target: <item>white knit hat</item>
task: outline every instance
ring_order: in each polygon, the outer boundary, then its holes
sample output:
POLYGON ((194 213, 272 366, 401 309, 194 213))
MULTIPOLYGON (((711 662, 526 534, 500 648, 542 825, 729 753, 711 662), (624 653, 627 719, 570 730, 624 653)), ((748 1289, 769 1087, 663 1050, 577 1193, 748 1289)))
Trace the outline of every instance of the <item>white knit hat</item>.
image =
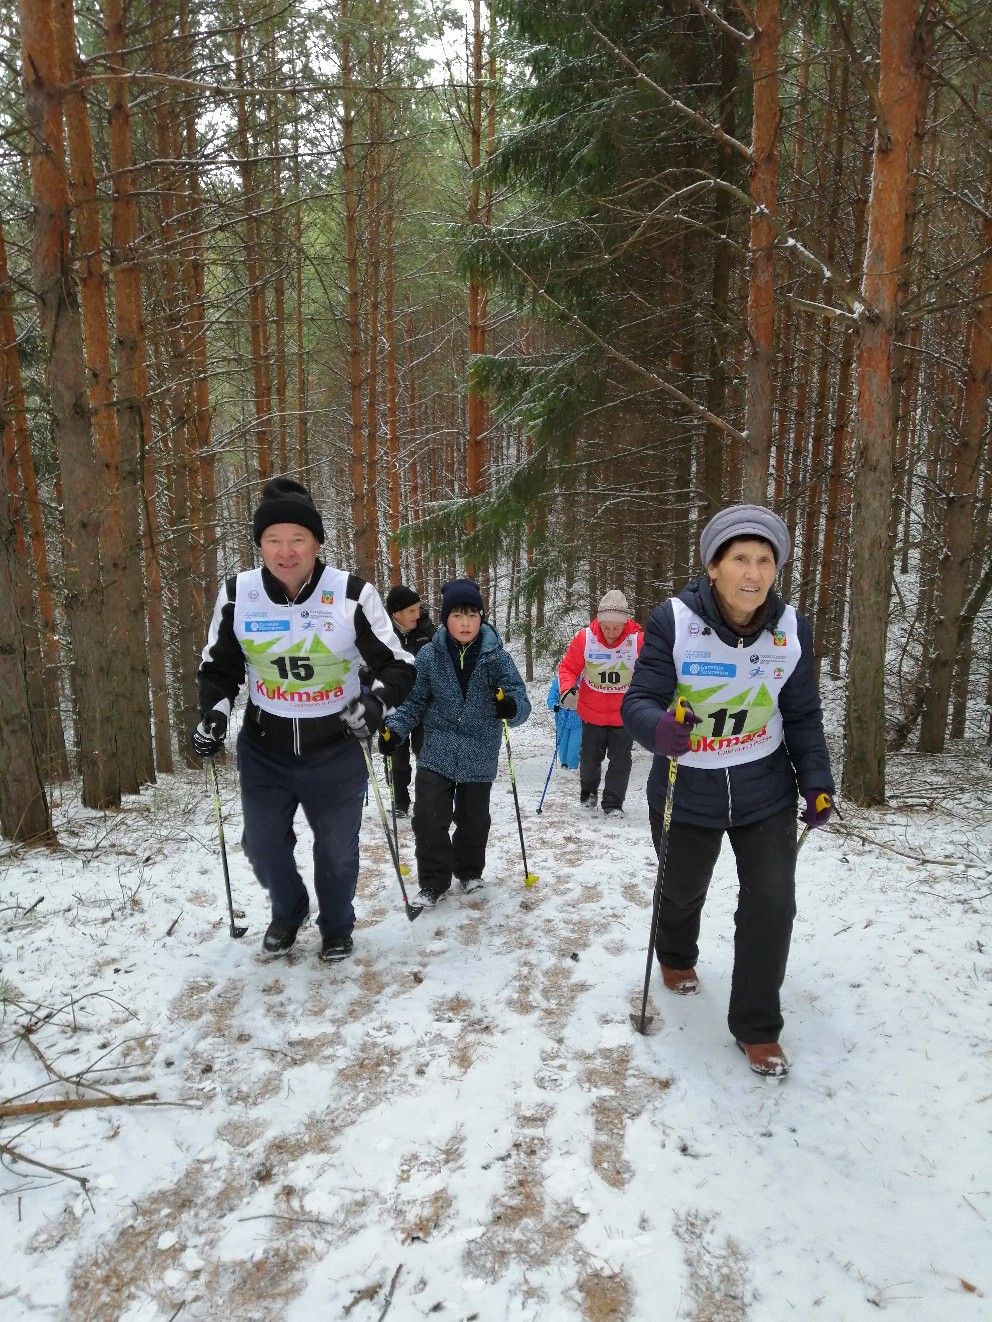
POLYGON ((599 603, 597 614, 598 620, 611 619, 618 619, 626 621, 631 618, 632 614, 626 598, 620 590, 611 590, 606 592, 599 603))

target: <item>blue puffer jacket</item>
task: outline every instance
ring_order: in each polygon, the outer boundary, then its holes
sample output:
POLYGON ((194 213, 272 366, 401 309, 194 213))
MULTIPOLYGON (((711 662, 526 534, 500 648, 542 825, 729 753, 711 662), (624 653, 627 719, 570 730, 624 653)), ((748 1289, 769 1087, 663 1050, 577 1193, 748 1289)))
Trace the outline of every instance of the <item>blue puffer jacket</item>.
MULTIPOLYGON (((821 705, 814 673, 812 635, 805 618, 798 616, 798 634, 802 656, 778 697, 784 725, 784 741, 772 754, 753 762, 719 769, 697 768, 680 761, 674 794, 673 820, 714 828, 747 825, 797 805, 797 790, 822 789, 832 793, 834 787, 823 729, 821 705)), ((675 636, 674 611, 670 599, 654 609, 647 624, 644 643, 620 711, 626 728, 639 743, 654 752, 656 725, 663 711, 671 707, 677 688, 673 651, 675 636)), ((757 632, 742 638, 726 625, 716 606, 708 577, 702 574, 678 594, 680 600, 709 625, 721 640, 732 646, 753 647, 762 633, 773 630, 786 607, 774 592, 768 594, 769 616, 757 632)), ((668 776, 668 758, 656 756, 646 785, 649 805, 663 812, 668 776)))
POLYGON ((527 719, 531 710, 524 683, 510 654, 505 649, 494 626, 484 621, 481 628, 481 649, 464 696, 446 644, 447 629, 439 626, 431 642, 422 647, 416 657, 416 679, 413 689, 399 708, 385 722, 393 733, 403 739, 420 723, 424 728, 424 742, 417 763, 455 782, 494 782, 497 772, 503 724, 495 713, 494 701, 497 688, 516 701, 517 713, 507 724, 518 727, 527 719))

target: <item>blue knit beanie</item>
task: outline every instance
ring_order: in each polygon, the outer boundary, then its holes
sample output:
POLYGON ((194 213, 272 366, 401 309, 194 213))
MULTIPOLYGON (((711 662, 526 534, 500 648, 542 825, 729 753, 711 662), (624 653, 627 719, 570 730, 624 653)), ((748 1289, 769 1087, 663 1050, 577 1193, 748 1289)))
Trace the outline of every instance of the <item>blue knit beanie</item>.
POLYGON ((483 601, 479 587, 473 580, 466 578, 459 578, 448 581, 442 586, 441 623, 446 625, 449 614, 457 607, 468 606, 484 615, 483 601))

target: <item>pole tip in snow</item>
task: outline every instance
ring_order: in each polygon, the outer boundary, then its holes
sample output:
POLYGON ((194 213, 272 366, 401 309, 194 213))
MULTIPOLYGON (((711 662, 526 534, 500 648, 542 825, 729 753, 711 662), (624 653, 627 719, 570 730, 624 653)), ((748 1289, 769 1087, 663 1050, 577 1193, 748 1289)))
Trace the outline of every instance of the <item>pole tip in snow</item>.
POLYGON ((537 874, 531 873, 527 873, 525 877, 525 886, 532 887, 537 884, 539 878, 537 874))
POLYGON ((406 904, 406 913, 408 918, 412 923, 423 911, 423 906, 419 906, 408 902, 406 904))
POLYGON ((232 923, 231 925, 230 932, 231 937, 235 939, 239 939, 245 936, 248 930, 248 926, 239 926, 232 923))
POLYGON ((631 1013, 629 1016, 630 1021, 635 1030, 642 1035, 648 1035, 648 1029, 653 1022, 654 1016, 649 1014, 631 1013))

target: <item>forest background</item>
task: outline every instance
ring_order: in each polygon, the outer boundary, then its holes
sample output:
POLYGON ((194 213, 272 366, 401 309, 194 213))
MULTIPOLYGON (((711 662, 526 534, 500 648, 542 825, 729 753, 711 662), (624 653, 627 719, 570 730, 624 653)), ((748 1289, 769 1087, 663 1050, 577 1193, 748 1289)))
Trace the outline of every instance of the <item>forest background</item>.
POLYGON ((694 570, 699 524, 728 500, 767 501, 786 517, 796 545, 780 586, 813 623, 817 666, 846 684, 843 792, 863 806, 884 802, 887 748, 988 739, 990 534, 989 396, 992 379, 992 90, 986 5, 923 0, 752 0, 501 0, 497 5, 288 0, 24 0, 0 17, 0 400, 5 498, 0 503, 0 831, 13 840, 50 840, 52 787, 80 775, 85 806, 110 809, 186 755, 200 647, 219 578, 250 562, 250 516, 265 476, 290 471, 311 487, 328 529, 328 556, 385 586, 404 577, 434 601, 445 576, 472 571, 533 678, 535 659, 557 660, 579 609, 621 585, 641 618, 694 570))

